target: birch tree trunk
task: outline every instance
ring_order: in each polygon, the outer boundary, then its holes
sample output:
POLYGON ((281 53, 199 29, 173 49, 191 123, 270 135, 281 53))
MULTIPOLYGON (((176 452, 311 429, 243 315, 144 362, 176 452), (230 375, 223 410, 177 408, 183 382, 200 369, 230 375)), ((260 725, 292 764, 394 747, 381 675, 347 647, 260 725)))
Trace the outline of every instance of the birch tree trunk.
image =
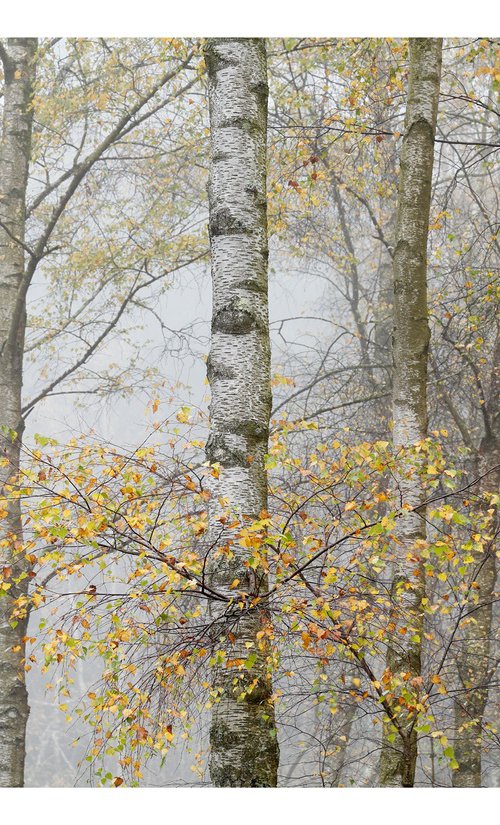
MULTIPOLYGON (((410 40, 410 65, 406 114, 401 159, 394 263, 393 404, 393 442, 395 452, 404 456, 406 450, 427 436, 427 362, 430 333, 428 323, 426 261, 435 133, 440 81, 442 43, 441 39, 419 38, 410 40)), ((420 676, 421 667, 421 641, 423 618, 421 603, 424 592, 424 580, 421 562, 410 561, 407 557, 418 556, 418 542, 426 538, 424 513, 404 514, 398 521, 392 589, 394 625, 388 641, 386 666, 397 679, 405 672, 405 680, 420 676)), ((389 723, 385 725, 381 756, 381 785, 411 787, 414 783, 417 749, 417 738, 414 715, 403 709, 398 716, 398 731, 393 742, 389 739, 389 723)), ((416 463, 410 458, 398 481, 402 507, 413 508, 421 504, 425 498, 416 463)))
MULTIPOLYGON (((21 441, 24 425, 21 412, 22 367, 26 312, 24 301, 19 301, 20 288, 25 270, 24 259, 25 202, 31 145, 32 115, 30 104, 34 79, 36 39, 13 38, 4 42, 0 49, 4 70, 4 99, 2 133, 0 147, 0 423, 3 429, 0 433, 0 479, 2 499, 6 493, 4 485, 15 475, 19 467, 21 441)), ((13 599, 27 594, 27 560, 19 550, 22 537, 20 501, 3 501, 1 509, 6 513, 0 522, 0 567, 10 588, 0 601, 0 787, 22 786, 24 780, 25 733, 29 710, 24 673, 25 642, 27 620, 22 618, 14 628, 9 621, 13 599), (14 581, 24 573, 24 579, 14 581)))
MULTIPOLYGON (((485 494, 497 493, 500 487, 500 337, 498 337, 494 351, 492 374, 489 396, 485 405, 484 415, 486 431, 481 441, 477 463, 481 479, 477 491, 480 498, 480 506, 483 512, 489 509, 492 515, 486 531, 489 538, 482 553, 475 553, 474 576, 475 588, 471 589, 462 626, 461 645, 457 660, 459 690, 454 701, 455 725, 455 757, 459 767, 452 772, 453 787, 481 787, 482 771, 483 719, 488 698, 489 684, 497 665, 498 653, 493 625, 493 607, 496 600, 496 550, 498 530, 498 508, 491 508, 491 502, 485 494)), ((498 719, 493 719, 494 727, 498 727, 498 719)))
MULTIPOLYGON (((235 596, 230 584, 239 579, 238 589, 258 597, 266 593, 268 580, 245 565, 250 552, 234 541, 239 528, 223 526, 219 520, 228 510, 243 524, 246 518, 257 519, 267 505, 267 481, 264 462, 267 446, 271 406, 267 268, 268 264, 266 184, 267 80, 265 43, 262 39, 208 39, 205 50, 208 76, 211 140, 211 169, 209 187, 210 233, 213 288, 212 342, 207 371, 212 393, 210 435, 206 449, 208 461, 223 468, 218 478, 212 478, 209 508, 209 537, 212 547, 208 562, 210 586, 225 594, 235 596), (217 553, 214 548, 230 544, 231 554, 217 553)), ((214 786, 276 786, 279 752, 277 743, 271 680, 266 661, 266 650, 256 645, 256 633, 267 625, 267 612, 258 606, 249 610, 234 609, 234 615, 229 625, 227 613, 214 606, 211 613, 222 640, 220 646, 235 658, 255 658, 243 672, 221 667, 214 670, 213 687, 221 696, 214 706, 210 734, 211 747, 210 772, 214 786)))
MULTIPOLYGON (((388 251, 383 249, 378 270, 379 278, 377 295, 374 310, 374 323, 373 336, 375 348, 375 361, 381 363, 392 365, 393 306, 394 302, 393 289, 393 260, 388 251)), ((377 424, 381 437, 385 438, 389 430, 389 425, 391 418, 391 403, 393 366, 387 368, 379 379, 379 389, 388 393, 387 397, 380 399, 375 405, 378 416, 377 424)), ((394 245, 395 213, 394 209, 394 216, 385 228, 385 234, 392 246, 394 245)))

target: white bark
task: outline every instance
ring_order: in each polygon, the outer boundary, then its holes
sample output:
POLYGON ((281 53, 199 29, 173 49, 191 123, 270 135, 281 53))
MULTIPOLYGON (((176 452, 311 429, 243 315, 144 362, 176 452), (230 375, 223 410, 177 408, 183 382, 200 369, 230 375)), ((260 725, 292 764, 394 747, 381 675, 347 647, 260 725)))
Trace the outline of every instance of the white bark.
MULTIPOLYGON (((267 483, 264 460, 267 447, 271 401, 270 378, 270 348, 268 322, 266 171, 267 85, 265 41, 256 39, 208 39, 206 49, 209 86, 211 141, 211 165, 209 196, 213 291, 212 345, 208 363, 208 375, 212 392, 210 436, 206 446, 208 460, 223 467, 220 477, 212 479, 209 509, 209 537, 212 545, 222 546, 236 536, 237 528, 222 528, 219 519, 228 509, 244 523, 244 515, 255 520, 267 505, 267 483)), ((223 640, 220 645, 232 657, 245 659, 251 651, 258 652, 255 664, 234 687, 235 670, 216 669, 213 686, 223 692, 212 712, 210 773, 214 786, 275 786, 277 782, 278 752, 270 676, 267 672, 264 652, 245 646, 256 643, 256 634, 266 620, 266 610, 259 608, 241 612, 231 625, 214 606, 212 613, 223 640), (226 636, 231 631, 233 642, 226 636)), ((256 577, 245 564, 249 552, 236 543, 232 545, 233 558, 215 557, 212 549, 209 559, 210 586, 231 596, 230 584, 239 578, 239 590, 262 596, 268 587, 266 577, 256 577)))
MULTIPOLYGON (((21 438, 24 426, 21 413, 22 366, 26 313, 24 303, 19 307, 18 296, 25 269, 24 258, 25 200, 31 142, 32 115, 30 104, 35 67, 34 62, 36 40, 15 38, 4 41, 1 52, 4 69, 4 102, 0 157, 0 425, 18 434, 14 440, 7 434, 0 432, 1 451, 0 484, 3 496, 5 483, 18 471, 21 438)), ((17 551, 15 545, 22 540, 21 516, 19 502, 10 501, 3 505, 8 513, 0 523, 2 545, 0 549, 0 568, 12 568, 12 574, 7 578, 12 587, 0 601, 0 787, 22 786, 24 781, 25 732, 29 710, 24 675, 26 620, 21 620, 14 629, 9 622, 13 599, 27 592, 27 578, 17 584, 12 579, 28 569, 24 553, 17 551)))
MULTIPOLYGON (((427 436, 427 365, 429 338, 427 299, 427 242, 430 206, 435 133, 440 83, 442 44, 440 39, 410 39, 410 65, 406 114, 401 159, 394 265, 393 404, 393 441, 395 452, 404 456, 407 449, 427 436)), ((409 555, 418 556, 417 541, 426 538, 424 512, 404 514, 398 522, 392 593, 395 627, 388 640, 387 666, 396 676, 403 672, 415 677, 421 674, 421 641, 411 641, 412 636, 421 638, 423 618, 421 600, 424 595, 424 581, 422 565, 408 560, 409 555), (399 629, 404 626, 408 631, 400 635, 399 629)), ((413 786, 418 745, 413 716, 404 712, 400 716, 401 732, 393 744, 384 736, 381 758, 381 784, 389 786, 413 786)), ((398 480, 402 506, 413 508, 421 504, 425 497, 416 462, 410 457, 398 480)))

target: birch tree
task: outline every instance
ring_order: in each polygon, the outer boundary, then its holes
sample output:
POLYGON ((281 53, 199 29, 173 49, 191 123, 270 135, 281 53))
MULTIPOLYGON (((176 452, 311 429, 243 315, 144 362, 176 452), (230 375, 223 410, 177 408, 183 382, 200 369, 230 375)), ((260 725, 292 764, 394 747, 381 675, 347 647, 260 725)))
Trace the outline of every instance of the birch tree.
MULTIPOLYGON (((0 153, 0 437, 2 453, 0 457, 0 523, 0 558, 3 582, 0 606, 0 786, 20 786, 24 782, 25 733, 29 710, 25 684, 25 646, 29 610, 28 585, 35 556, 27 553, 22 541, 20 500, 13 492, 14 479, 20 468, 20 453, 26 417, 37 403, 67 387, 67 380, 85 366, 107 337, 108 341, 126 311, 170 274, 163 254, 159 266, 153 256, 133 252, 125 265, 105 276, 101 258, 94 294, 83 296, 80 307, 55 323, 61 335, 100 296, 108 283, 130 273, 126 292, 119 290, 114 315, 102 328, 102 310, 89 326, 98 328, 93 341, 80 354, 72 353, 72 362, 47 382, 27 403, 22 397, 23 372, 27 343, 27 301, 35 275, 43 276, 54 257, 65 255, 76 236, 74 226, 63 226, 72 207, 75 222, 82 223, 75 196, 81 192, 89 200, 85 185, 101 160, 120 162, 118 147, 129 135, 197 82, 197 75, 158 101, 158 96, 192 64, 193 50, 183 59, 174 58, 172 69, 161 64, 158 78, 147 78, 145 90, 123 108, 122 116, 105 119, 94 98, 97 121, 91 129, 87 118, 70 165, 61 173, 59 139, 66 148, 71 144, 72 113, 64 110, 65 97, 61 92, 61 73, 55 78, 52 117, 48 116, 39 94, 36 102, 36 74, 43 73, 44 65, 36 39, 11 38, 0 41, 0 56, 3 66, 3 105, 0 153), (41 189, 37 165, 44 169, 45 185, 41 189), (27 203, 28 187, 36 192, 33 202, 27 203), (55 146, 51 145, 52 132, 56 135, 55 146), (34 117, 38 133, 32 128, 34 117), (13 604, 18 612, 12 616, 13 604)), ((49 321, 41 335, 39 323, 36 348, 51 343, 55 332, 49 321)), ((75 269, 65 261, 63 282, 59 284, 59 300, 75 269)), ((50 318, 50 309, 41 301, 40 319, 50 318)), ((185 263, 179 259, 171 269, 180 269, 185 263)), ((68 292, 78 293, 78 284, 74 283, 68 292)), ((44 47, 50 51, 57 38, 44 47)), ((68 352, 67 345, 58 348, 68 352)))
MULTIPOLYGON (((208 364, 208 376, 212 392, 210 434, 206 449, 207 459, 215 469, 209 506, 209 573, 212 588, 229 595, 235 579, 248 595, 246 608, 233 607, 236 614, 230 637, 235 657, 252 655, 245 676, 234 680, 230 671, 216 668, 212 686, 220 696, 214 706, 210 734, 211 748, 210 775, 215 786, 273 786, 277 785, 278 753, 271 683, 265 652, 256 645, 256 635, 267 623, 266 609, 259 603, 268 588, 266 576, 257 578, 246 564, 246 551, 237 542, 237 526, 224 526, 228 509, 238 526, 247 518, 257 519, 265 513, 267 502, 267 483, 264 459, 267 448, 271 404, 267 266, 268 260, 266 190, 267 75, 265 43, 261 38, 243 39, 208 39, 205 50, 208 74, 211 140, 211 166, 209 188, 209 218, 213 289, 212 343, 208 364), (213 549, 231 546, 229 552, 213 549)), ((212 610, 216 628, 218 615, 217 606, 212 610)))
MULTIPOLYGON (((25 252, 25 204, 32 131, 31 95, 34 82, 36 39, 12 38, 0 50, 4 73, 4 96, 2 133, 0 147, 0 353, 1 433, 0 481, 2 493, 19 464, 20 440, 23 428, 21 411, 22 365, 26 318, 25 307, 18 297, 23 288, 25 252)), ((24 771, 25 733, 29 711, 24 672, 24 643, 27 621, 21 619, 14 628, 10 622, 11 599, 8 591, 0 602, 0 786, 23 786, 24 771)), ((0 548, 0 562, 3 568, 11 569, 12 589, 17 595, 27 592, 27 570, 24 556, 16 552, 16 545, 23 542, 19 499, 9 501, 8 511, 2 522, 0 548)))
MULTIPOLYGON (((386 664, 393 678, 396 691, 403 680, 421 677, 421 641, 423 629, 422 599, 424 595, 424 574, 418 548, 426 539, 423 502, 425 494, 421 478, 422 467, 412 447, 427 436, 427 362, 430 334, 428 321, 426 260, 435 134, 440 83, 442 42, 439 38, 410 39, 408 94, 401 158, 394 264, 393 403, 393 443, 395 451, 407 454, 407 469, 398 480, 402 510, 397 531, 392 588, 392 600, 394 612, 394 629, 388 641, 386 664), (417 507, 419 512, 406 512, 417 507)), ((397 735, 388 722, 385 727, 381 756, 381 784, 385 786, 413 786, 417 754, 416 716, 403 704, 397 735)))

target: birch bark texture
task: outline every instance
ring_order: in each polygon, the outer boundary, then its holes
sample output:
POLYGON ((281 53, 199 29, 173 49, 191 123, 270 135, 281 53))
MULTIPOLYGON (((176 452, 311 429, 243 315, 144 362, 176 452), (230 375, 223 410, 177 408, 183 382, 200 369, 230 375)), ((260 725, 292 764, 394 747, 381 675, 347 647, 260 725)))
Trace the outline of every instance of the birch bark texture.
POLYGON ((256 659, 243 673, 223 667, 214 670, 213 687, 219 697, 212 710, 210 772, 213 785, 239 787, 276 787, 279 756, 270 676, 265 645, 257 645, 256 634, 268 624, 268 614, 259 602, 269 589, 266 575, 257 575, 245 564, 250 553, 237 542, 238 529, 248 520, 258 519, 267 506, 267 479, 264 460, 267 449, 271 408, 269 323, 268 318, 268 261, 266 172, 267 106, 268 96, 266 52, 264 39, 212 38, 205 43, 210 117, 211 164, 208 191, 213 297, 212 336, 207 372, 211 390, 210 435, 205 449, 208 461, 221 467, 219 478, 211 477, 211 498, 209 502, 209 541, 211 546, 207 568, 211 587, 227 597, 235 597, 230 584, 239 579, 238 590, 244 593, 245 610, 214 602, 211 611, 220 646, 234 659, 256 659), (229 547, 229 553, 216 550, 229 547))
MULTIPOLYGON (((418 38, 409 40, 409 72, 406 113, 400 163, 400 172, 393 270, 394 283, 393 378, 393 443, 395 452, 406 463, 397 482, 402 507, 408 510, 421 505, 425 498, 418 465, 411 450, 413 444, 427 437, 427 366, 430 335, 427 302, 427 246, 435 136, 442 60, 442 39, 418 38)), ((418 560, 418 542, 426 539, 424 512, 413 513, 404 511, 398 520, 391 596, 395 626, 388 639, 386 664, 391 673, 399 679, 404 672, 406 680, 420 676, 423 617, 421 602, 424 592, 423 564, 418 560)), ((385 724, 381 755, 381 785, 411 787, 414 783, 417 752, 417 735, 414 714, 402 710, 397 719, 397 735, 392 743, 390 737, 393 725, 385 724)))
POLYGON ((25 734, 29 711, 24 671, 26 619, 20 619, 14 628, 10 622, 13 599, 26 595, 29 579, 26 575, 29 567, 23 552, 20 501, 11 496, 7 488, 19 469, 21 439, 24 427, 21 411, 22 371, 26 315, 25 304, 19 305, 25 268, 25 204, 31 145, 32 121, 31 101, 35 71, 36 39, 12 38, 1 43, 0 52, 4 70, 4 93, 2 130, 0 146, 0 426, 0 480, 3 517, 0 521, 0 564, 10 588, 0 601, 0 787, 20 786, 24 783, 25 734))

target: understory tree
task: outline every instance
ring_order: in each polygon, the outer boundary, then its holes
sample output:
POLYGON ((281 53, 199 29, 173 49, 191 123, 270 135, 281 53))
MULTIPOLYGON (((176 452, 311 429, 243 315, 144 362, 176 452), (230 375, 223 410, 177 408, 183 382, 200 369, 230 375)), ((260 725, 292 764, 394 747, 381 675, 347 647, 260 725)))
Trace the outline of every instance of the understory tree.
MULTIPOLYGON (((3 67, 3 105, 0 156, 0 256, 1 279, 0 404, 2 496, 19 471, 20 450, 28 416, 41 401, 75 391, 72 381, 80 379, 79 392, 106 394, 127 390, 126 375, 135 372, 128 364, 116 371, 93 369, 92 361, 114 339, 126 337, 122 319, 136 309, 145 312, 155 304, 170 275, 204 254, 188 227, 189 213, 169 209, 176 192, 170 177, 162 196, 162 218, 172 222, 172 237, 159 248, 156 211, 158 195, 154 192, 158 163, 146 172, 140 156, 146 145, 167 148, 163 128, 153 129, 154 117, 177 102, 198 80, 197 71, 187 78, 196 49, 161 48, 158 56, 155 40, 141 56, 134 41, 124 44, 124 52, 99 41, 70 40, 66 51, 57 38, 37 44, 36 39, 11 38, 0 42, 0 55, 3 67), (139 218, 134 189, 140 179, 151 200, 142 207, 150 220, 144 233, 127 215, 132 200, 139 218), (113 189, 123 211, 110 219, 108 207, 96 196, 101 186, 108 200, 113 189), (29 360, 37 367, 35 380, 22 390, 29 360), (123 87, 118 81, 123 59, 129 60, 123 87), (123 188, 123 175, 130 175, 129 185, 123 188), (32 292, 43 297, 31 302, 32 292)), ((27 617, 9 622, 12 600, 26 596, 32 574, 30 556, 23 552, 20 500, 10 502, 3 526, 1 560, 7 582, 1 606, 0 736, 2 741, 0 784, 24 784, 25 732, 29 709, 25 686, 27 617)), ((146 366, 134 380, 151 387, 153 379, 146 366)))

